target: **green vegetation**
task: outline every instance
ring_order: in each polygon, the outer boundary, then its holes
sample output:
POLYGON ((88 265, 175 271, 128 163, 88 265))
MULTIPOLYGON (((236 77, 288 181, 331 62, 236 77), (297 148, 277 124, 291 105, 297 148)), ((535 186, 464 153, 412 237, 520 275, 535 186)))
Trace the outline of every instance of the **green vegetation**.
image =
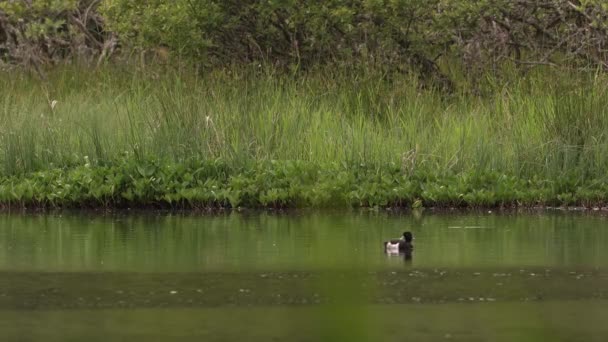
POLYGON ((415 70, 429 76, 438 73, 436 61, 443 56, 458 56, 466 65, 486 67, 509 59, 524 64, 531 61, 550 63, 567 60, 585 65, 608 65, 606 51, 608 27, 608 5, 602 0, 571 1, 567 0, 534 1, 520 0, 484 0, 472 1, 450 0, 226 0, 217 2, 206 0, 176 0, 170 4, 162 0, 107 0, 100 6, 108 27, 133 46, 142 47, 167 46, 178 56, 194 57, 203 65, 222 65, 254 61, 275 65, 284 65, 297 68, 308 68, 317 64, 360 65, 366 66, 372 63, 387 65, 390 69, 415 70))
POLYGON ((608 135, 608 7, 604 1, 418 0, 289 0, 253 1, 32 0, 0 2, 0 203, 5 206, 161 206, 165 207, 426 206, 601 205, 607 202, 608 135))
POLYGON ((538 178, 524 179, 496 172, 465 173, 436 175, 419 172, 407 177, 396 165, 343 167, 334 165, 320 166, 303 162, 286 161, 257 163, 245 169, 232 169, 221 163, 210 162, 197 165, 141 163, 133 162, 111 167, 98 167, 82 166, 64 170, 57 169, 1 178, 0 183, 0 202, 5 207, 50 207, 94 207, 109 208, 146 207, 184 209, 203 209, 227 207, 259 207, 276 208, 299 207, 353 207, 386 206, 413 207, 427 206, 474 207, 564 205, 600 206, 607 202, 608 184, 604 179, 581 181, 563 176, 550 180, 538 178))
POLYGON ((608 68, 608 4, 603 0, 481 0, 473 1, 451 0, 249 0, 28 0, 0 2, 0 63, 21 64, 40 69, 40 65, 76 59, 98 65, 104 62, 128 59, 133 53, 159 51, 162 60, 183 61, 205 68, 258 64, 283 70, 308 70, 324 65, 366 69, 371 65, 381 66, 388 71, 415 73, 449 88, 451 84, 442 69, 442 63, 456 62, 474 72, 497 71, 504 62, 511 62, 526 68, 533 65, 568 65, 580 68, 608 68))
POLYGON ((153 206, 178 207, 434 206, 601 205, 608 200, 608 135, 608 83, 604 74, 536 72, 503 79, 486 78, 480 88, 471 87, 464 77, 455 78, 463 92, 446 95, 420 86, 414 77, 388 75, 371 72, 355 75, 330 72, 291 76, 241 69, 218 71, 201 76, 165 69, 160 75, 113 68, 86 73, 76 68, 63 68, 50 72, 47 84, 23 73, 0 76, 7 81, 0 83, 0 202, 6 206, 95 207, 153 206))

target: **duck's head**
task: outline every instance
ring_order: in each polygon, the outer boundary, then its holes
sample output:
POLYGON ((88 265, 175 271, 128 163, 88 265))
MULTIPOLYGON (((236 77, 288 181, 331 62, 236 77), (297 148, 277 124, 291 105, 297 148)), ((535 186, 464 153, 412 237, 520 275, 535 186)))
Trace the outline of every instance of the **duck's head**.
POLYGON ((403 233, 403 239, 407 242, 412 242, 413 238, 413 236, 411 232, 407 231, 403 233))

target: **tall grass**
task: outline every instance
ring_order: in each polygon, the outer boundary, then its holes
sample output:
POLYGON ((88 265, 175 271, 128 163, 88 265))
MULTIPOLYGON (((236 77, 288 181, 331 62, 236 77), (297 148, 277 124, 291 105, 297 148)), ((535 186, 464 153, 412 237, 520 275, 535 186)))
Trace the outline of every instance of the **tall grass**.
POLYGON ((540 176, 546 178, 569 174, 582 178, 604 177, 608 166, 608 75, 544 71, 496 79, 490 78, 478 80, 480 92, 466 91, 447 94, 424 88, 413 77, 376 74, 349 74, 325 70, 295 77, 275 75, 269 71, 227 70, 198 75, 168 70, 146 73, 113 67, 96 71, 86 71, 73 67, 62 67, 50 72, 45 82, 23 72, 0 73, 0 174, 5 175, 83 164, 108 165, 122 158, 154 159, 178 162, 194 159, 221 159, 230 165, 241 166, 260 160, 301 160, 320 164, 393 164, 440 173, 496 171, 520 177, 540 176))

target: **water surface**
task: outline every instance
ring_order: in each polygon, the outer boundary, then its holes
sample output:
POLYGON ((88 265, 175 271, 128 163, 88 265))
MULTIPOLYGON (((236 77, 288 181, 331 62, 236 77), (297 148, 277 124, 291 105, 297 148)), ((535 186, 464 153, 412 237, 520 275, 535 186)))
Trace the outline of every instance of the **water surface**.
POLYGON ((403 266, 385 256, 381 247, 384 240, 399 237, 405 229, 414 232, 416 249, 411 267, 486 267, 523 266, 574 267, 578 266, 601 267, 608 265, 608 220, 605 216, 566 213, 522 214, 460 214, 420 215, 355 212, 350 214, 317 213, 281 214, 256 213, 203 216, 158 214, 154 215, 77 215, 73 214, 37 215, 0 215, 0 270, 81 271, 145 271, 150 272, 228 270, 313 270, 333 267, 379 269, 403 266))
POLYGON ((43 215, 0 214, 0 332, 9 341, 65 341, 96 340, 163 341, 233 340, 246 334, 251 341, 284 340, 308 341, 327 340, 404 340, 404 333, 416 340, 508 341, 513 340, 604 341, 608 336, 604 323, 608 316, 608 219, 600 214, 550 212, 519 214, 471 213, 304 212, 286 214, 262 213, 226 213, 214 215, 121 213, 117 214, 55 213, 43 215), (382 240, 400 235, 406 229, 415 234, 415 250, 412 260, 383 254, 382 240))

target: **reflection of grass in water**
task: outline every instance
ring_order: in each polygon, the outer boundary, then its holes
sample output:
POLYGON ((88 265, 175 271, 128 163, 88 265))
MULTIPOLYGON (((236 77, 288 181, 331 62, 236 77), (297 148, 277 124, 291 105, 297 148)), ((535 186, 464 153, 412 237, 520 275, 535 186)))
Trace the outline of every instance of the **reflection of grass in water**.
POLYGON ((450 269, 457 267, 541 267, 583 266, 604 267, 608 265, 608 230, 604 229, 604 217, 574 214, 520 215, 425 215, 418 221, 407 215, 355 213, 344 214, 314 213, 293 215, 255 214, 236 214, 203 217, 138 215, 134 216, 95 216, 69 215, 63 211, 62 216, 32 216, 0 215, 0 250, 6 251, 0 257, 0 269, 83 270, 193 271, 210 270, 320 270, 358 266, 375 269, 400 268, 405 265, 401 258, 387 258, 382 251, 381 242, 390 237, 396 237, 405 229, 414 231, 416 248, 411 266, 416 268, 439 267, 450 269), (451 226, 487 226, 493 229, 447 229, 451 226))

